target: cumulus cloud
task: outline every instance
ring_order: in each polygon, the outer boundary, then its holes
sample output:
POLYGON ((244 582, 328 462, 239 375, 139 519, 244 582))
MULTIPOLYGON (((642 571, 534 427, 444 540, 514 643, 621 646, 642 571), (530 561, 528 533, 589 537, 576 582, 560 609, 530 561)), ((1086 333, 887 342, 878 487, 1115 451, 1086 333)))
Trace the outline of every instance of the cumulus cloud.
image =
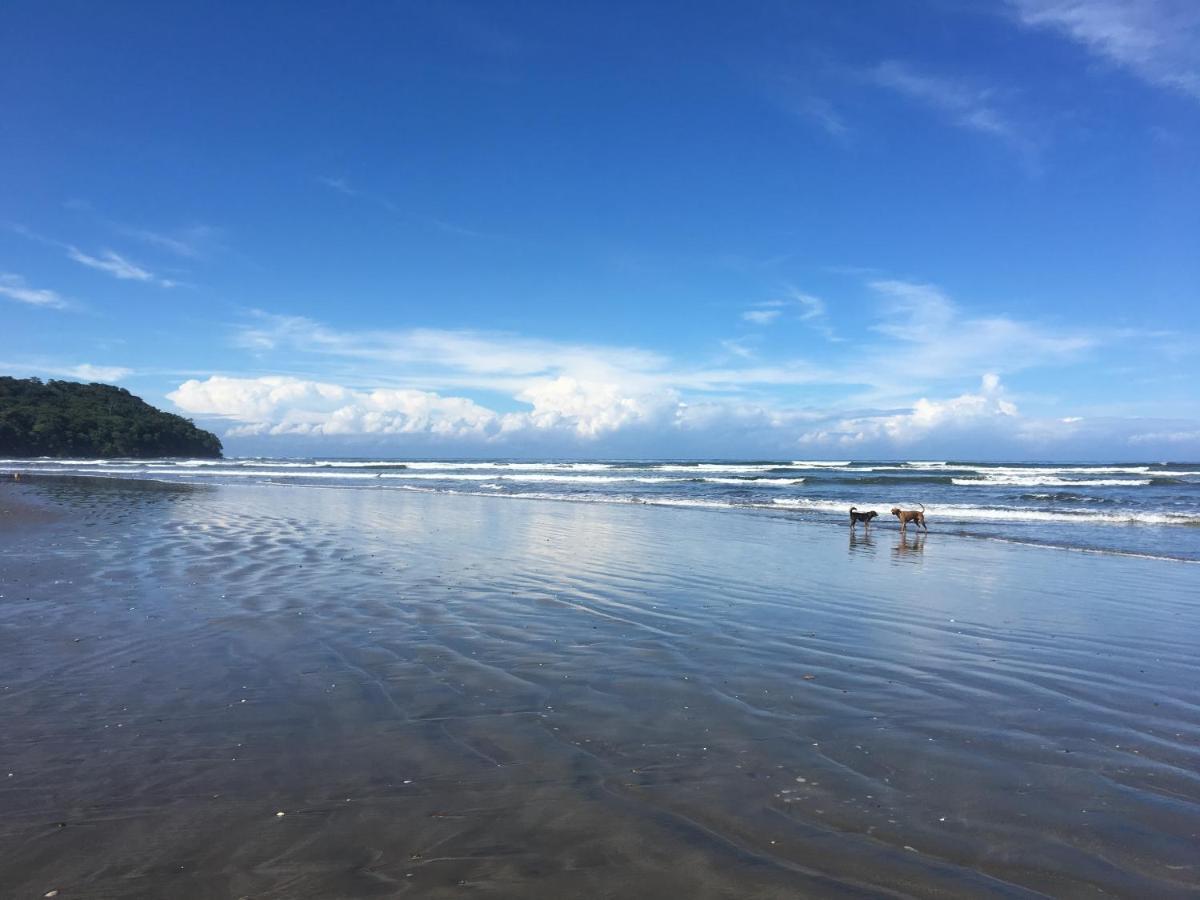
POLYGON ((177 407, 191 414, 224 418, 237 423, 229 435, 275 434, 334 435, 421 434, 451 438, 491 439, 529 431, 553 431, 591 439, 632 425, 660 422, 672 415, 678 401, 668 393, 634 392, 613 383, 583 381, 564 376, 536 381, 516 396, 532 408, 526 412, 500 414, 469 399, 413 389, 354 390, 340 385, 280 376, 245 378, 214 376, 205 380, 189 379, 167 396, 177 407))
MULTIPOLYGON (((252 354, 260 371, 320 374, 192 378, 168 396, 183 412, 229 423, 227 436, 288 435, 313 437, 407 435, 462 450, 584 453, 646 452, 636 447, 688 447, 697 454, 784 453, 797 449, 855 447, 880 456, 920 440, 968 435, 999 435, 1040 447, 1099 427, 1061 410, 1048 419, 1023 416, 1001 380, 1027 369, 1070 366, 1098 347, 1143 339, 1120 329, 1066 328, 1002 315, 970 313, 934 284, 876 277, 866 285, 875 298, 873 323, 850 350, 831 335, 819 362, 796 354, 795 342, 769 344, 769 333, 758 328, 738 342, 714 342, 709 359, 698 353, 689 365, 638 347, 553 341, 507 333, 441 329, 343 330, 306 318, 257 313, 235 332, 235 344, 252 354)), ((818 297, 790 289, 754 308, 811 328, 832 328, 829 306, 818 297)))
POLYGON ((868 442, 884 441, 899 447, 916 442, 935 432, 970 430, 976 432, 987 429, 1000 420, 1010 424, 1019 417, 1016 405, 1005 397, 999 376, 990 372, 982 377, 979 390, 943 400, 918 399, 909 410, 897 413, 855 417, 838 420, 829 426, 803 434, 799 440, 803 443, 850 447, 868 442))
POLYGON ((497 415, 467 399, 458 397, 444 397, 428 391, 385 389, 355 391, 339 385, 280 376, 249 378, 214 376, 204 380, 187 380, 167 396, 177 407, 192 414, 230 419, 239 424, 228 432, 231 436, 262 434, 349 435, 425 433, 457 437, 485 435, 497 427, 497 415))
POLYGON ((617 383, 587 382, 566 375, 534 384, 517 395, 519 399, 532 405, 532 412, 506 416, 507 428, 566 429, 582 437, 594 437, 634 425, 669 424, 679 408, 679 399, 676 392, 669 390, 635 391, 617 383))

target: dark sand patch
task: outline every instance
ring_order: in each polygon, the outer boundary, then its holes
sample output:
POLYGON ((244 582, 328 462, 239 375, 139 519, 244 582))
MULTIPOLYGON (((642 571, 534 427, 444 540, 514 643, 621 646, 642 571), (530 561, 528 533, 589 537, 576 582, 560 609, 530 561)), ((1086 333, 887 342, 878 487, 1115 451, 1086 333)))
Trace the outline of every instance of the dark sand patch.
POLYGON ((59 521, 65 515, 46 500, 46 496, 29 483, 28 477, 22 480, 0 475, 0 531, 15 531, 59 521))
POLYGON ((0 895, 82 897, 277 897, 464 896, 524 897, 1067 896, 1193 896, 1200 887, 1194 844, 1200 829, 1200 671, 1193 643, 1200 624, 1193 566, 989 544, 946 537, 848 536, 784 521, 663 509, 606 507, 357 491, 242 487, 171 493, 61 484, 44 494, 63 517, 47 529, 4 531, 0 572, 0 895))

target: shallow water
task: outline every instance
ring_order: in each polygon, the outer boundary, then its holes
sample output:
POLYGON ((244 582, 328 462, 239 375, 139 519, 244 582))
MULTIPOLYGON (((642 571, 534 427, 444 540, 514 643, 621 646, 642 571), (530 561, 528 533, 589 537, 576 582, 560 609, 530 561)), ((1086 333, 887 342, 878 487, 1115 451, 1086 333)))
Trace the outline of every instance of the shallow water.
POLYGON ((198 484, 271 483, 318 488, 332 486, 364 490, 477 494, 515 499, 545 499, 613 504, 647 504, 781 515, 828 524, 845 525, 849 507, 880 512, 876 527, 896 528, 889 509, 927 507, 930 525, 941 532, 1086 550, 1200 561, 1200 463, 1041 464, 922 461, 850 461, 514 460, 233 459, 215 460, 0 460, 0 473, 84 475, 198 484))
POLYGON ((404 492, 54 480, 28 486, 0 485, 0 503, 37 500, 61 518, 0 529, 0 896, 211 897, 505 896, 788 897, 801 896, 1196 896, 1200 815, 1199 578, 1194 565, 890 531, 864 535, 763 515, 404 492))

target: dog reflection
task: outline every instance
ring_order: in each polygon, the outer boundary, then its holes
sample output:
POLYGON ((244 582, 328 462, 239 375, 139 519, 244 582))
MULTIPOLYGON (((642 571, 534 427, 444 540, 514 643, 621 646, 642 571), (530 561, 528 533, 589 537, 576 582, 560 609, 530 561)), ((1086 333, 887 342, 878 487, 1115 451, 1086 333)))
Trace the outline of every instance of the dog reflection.
POLYGON ((892 551, 895 559, 902 559, 908 557, 919 557, 923 552, 926 538, 924 533, 918 532, 911 537, 903 531, 898 535, 898 540, 892 551))
POLYGON ((870 532, 864 529, 864 531, 861 535, 857 533, 856 529, 851 529, 849 533, 849 548, 850 552, 874 551, 874 541, 870 532))

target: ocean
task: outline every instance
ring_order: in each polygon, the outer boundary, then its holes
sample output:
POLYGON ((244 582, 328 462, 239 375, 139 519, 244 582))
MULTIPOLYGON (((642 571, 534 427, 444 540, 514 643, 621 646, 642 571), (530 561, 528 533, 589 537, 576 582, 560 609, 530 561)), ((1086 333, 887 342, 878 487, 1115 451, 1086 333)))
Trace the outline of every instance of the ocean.
POLYGON ((1087 551, 1200 561, 1200 463, 1144 463, 1074 464, 937 461, 713 460, 540 460, 309 458, 233 458, 220 460, 0 460, 0 473, 59 474, 209 484, 267 483, 293 487, 351 487, 376 491, 470 494, 501 498, 692 507, 746 514, 782 516, 847 527, 849 507, 880 512, 871 532, 897 529, 891 507, 926 508, 931 536, 937 532, 1087 551))

